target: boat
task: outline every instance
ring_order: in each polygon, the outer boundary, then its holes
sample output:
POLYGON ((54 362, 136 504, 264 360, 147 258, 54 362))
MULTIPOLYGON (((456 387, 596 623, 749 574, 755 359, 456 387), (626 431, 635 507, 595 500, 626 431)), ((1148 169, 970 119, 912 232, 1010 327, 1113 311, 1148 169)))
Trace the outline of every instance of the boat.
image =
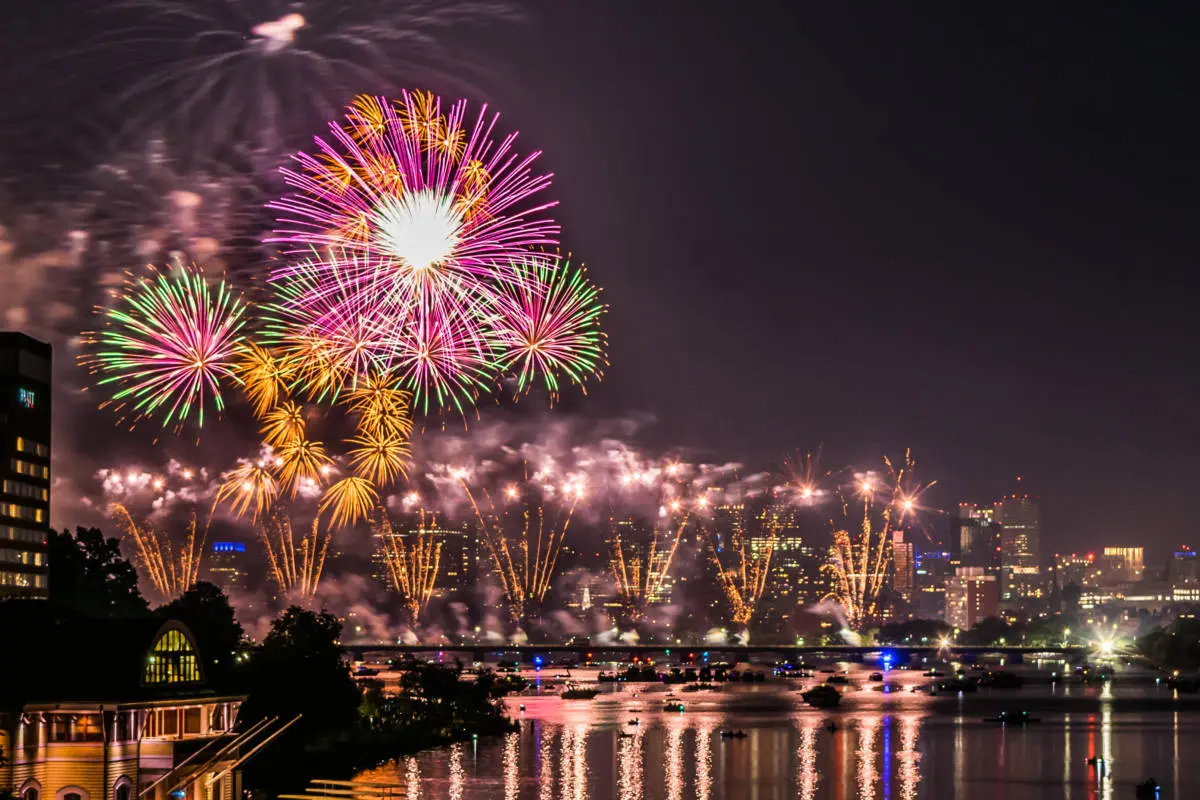
POLYGON ((814 707, 819 708, 835 708, 840 704, 842 697, 841 693, 831 685, 823 684, 802 693, 801 696, 805 702, 814 707))
POLYGON ((978 683, 981 687, 1001 689, 1013 689, 1020 688, 1024 685, 1024 680, 1021 676, 1005 671, 1001 670, 999 671, 990 671, 985 673, 978 678, 978 683))
POLYGON ((1030 717, 1027 711, 1023 711, 1011 714, 1005 710, 996 717, 985 718, 983 721, 988 722, 995 722, 1004 725, 1024 725, 1038 723, 1042 722, 1040 718, 1030 717))
POLYGON ((874 672, 869 675, 869 681, 876 682, 883 682, 884 678, 883 674, 879 672, 874 672))
POLYGON ((932 677, 937 678, 946 677, 946 673, 933 668, 931 668, 923 673, 923 677, 932 677))
POLYGON ((979 684, 975 680, 968 678, 955 678, 935 682, 931 690, 934 693, 942 692, 957 693, 961 692, 966 693, 977 692, 979 684))
POLYGON ((569 683, 561 694, 561 698, 569 700, 590 700, 600 693, 599 689, 589 688, 579 686, 573 683, 569 683))
POLYGON ((1149 778, 1144 781, 1138 783, 1135 788, 1135 797, 1139 800, 1157 800, 1160 796, 1160 786, 1157 781, 1152 778, 1149 778))
POLYGON ((831 684, 845 685, 849 684, 849 680, 846 675, 836 674, 826 678, 826 683, 831 684))
POLYGON ((636 719, 632 719, 627 722, 627 725, 632 726, 636 726, 640 725, 640 720, 636 719))
POLYGON ((677 701, 675 702, 669 702, 664 705, 663 710, 667 712, 678 712, 682 713, 684 711, 684 707, 683 703, 677 701))
POLYGON ((721 738, 726 739, 740 739, 746 737, 746 733, 741 730, 722 730, 720 733, 721 738))
POLYGON ((1190 677, 1178 676, 1172 676, 1167 682, 1168 687, 1180 693, 1194 694, 1200 691, 1200 679, 1190 677))

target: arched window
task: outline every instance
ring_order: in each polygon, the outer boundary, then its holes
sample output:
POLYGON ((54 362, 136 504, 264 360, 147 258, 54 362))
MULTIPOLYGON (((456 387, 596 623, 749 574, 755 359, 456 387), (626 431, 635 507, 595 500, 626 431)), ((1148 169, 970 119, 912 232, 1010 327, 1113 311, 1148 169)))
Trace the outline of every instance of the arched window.
POLYGON ((76 786, 69 786, 58 790, 55 796, 55 800, 89 800, 88 792, 83 788, 76 786))
POLYGON ((113 800, 132 800, 132 784, 129 778, 122 776, 116 782, 114 786, 113 796, 113 800))
POLYGON ((21 800, 40 800, 40 785, 37 781, 30 779, 22 786, 19 796, 21 800))
POLYGON ((177 683, 198 682, 201 678, 198 659, 195 648, 189 637, 181 629, 169 628, 160 635, 148 653, 144 673, 144 684, 177 683))

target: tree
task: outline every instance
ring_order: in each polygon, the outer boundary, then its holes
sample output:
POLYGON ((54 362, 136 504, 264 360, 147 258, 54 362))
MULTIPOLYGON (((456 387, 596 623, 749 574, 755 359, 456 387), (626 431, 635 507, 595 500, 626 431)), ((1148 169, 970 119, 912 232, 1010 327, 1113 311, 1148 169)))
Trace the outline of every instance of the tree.
POLYGON ((996 617, 987 617, 968 630, 963 632, 959 638, 960 644, 982 646, 1008 643, 1012 636, 1012 630, 1004 621, 996 617))
POLYGON ((227 597, 219 587, 207 582, 196 582, 178 599, 155 610, 162 617, 181 620, 195 635, 200 652, 203 658, 206 677, 210 683, 218 686, 226 684, 232 679, 237 660, 245 649, 244 632, 227 597))
POLYGON ((315 734, 338 734, 356 723, 361 694, 343 660, 339 640, 343 626, 334 615, 326 612, 318 613, 292 606, 273 622, 270 632, 251 657, 249 674, 250 690, 243 716, 247 722, 273 716, 289 719, 302 713, 302 728, 315 734))
POLYGON ((137 574, 132 564, 121 555, 119 540, 107 537, 98 529, 77 527, 74 536, 66 529, 60 534, 52 530, 48 538, 48 588, 51 601, 88 616, 118 617, 144 615, 148 610, 148 604, 139 591, 137 574))

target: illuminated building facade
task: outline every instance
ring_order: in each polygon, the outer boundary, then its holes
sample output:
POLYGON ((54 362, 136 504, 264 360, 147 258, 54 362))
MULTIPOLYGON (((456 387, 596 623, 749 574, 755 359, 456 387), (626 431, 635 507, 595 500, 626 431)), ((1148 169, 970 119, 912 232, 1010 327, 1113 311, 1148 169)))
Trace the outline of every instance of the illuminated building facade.
POLYGON ((935 550, 923 551, 915 552, 913 581, 914 587, 912 604, 914 616, 927 619, 944 618, 946 606, 945 601, 945 586, 948 579, 954 576, 955 568, 952 562, 952 552, 935 550))
POLYGON ((1200 586, 1200 563, 1197 558, 1197 552, 1185 545, 1174 552, 1167 566, 1167 580, 1173 587, 1200 586))
POLYGON ((967 630, 985 618, 998 615, 1000 595, 998 581, 995 575, 987 574, 983 568, 975 567, 959 567, 955 576, 948 579, 945 584, 946 622, 961 630, 967 630))
POLYGON ((244 696, 218 694, 205 681, 201 658, 190 631, 178 621, 140 620, 93 620, 56 626, 51 639, 34 631, 20 643, 25 657, 11 660, 3 669, 7 680, 0 693, 0 793, 27 800, 241 800, 240 760, 245 753, 246 737, 232 734, 244 696), (103 654, 81 659, 81 653, 103 654))
POLYGON ((957 566, 978 567, 998 575, 1001 564, 1001 527, 994 521, 992 508, 980 508, 972 504, 960 503, 957 515, 953 523, 951 550, 953 563, 957 566))
POLYGON ((1114 546, 1105 546, 1102 553, 1102 576, 1104 585, 1111 585, 1141 581, 1144 576, 1144 547, 1114 546))
POLYGON ((0 464, 0 598, 11 596, 47 597, 47 538, 50 530, 51 418, 51 385, 52 351, 51 346, 20 333, 0 331, 0 444, 3 448, 3 460, 0 464))
POLYGON ((1097 561, 1094 553, 1078 554, 1056 554, 1054 558, 1058 584, 1061 590, 1071 583, 1084 588, 1097 586, 1097 573, 1101 568, 1097 561))
POLYGON ((906 541, 906 533, 902 530, 893 531, 893 536, 891 544, 892 552, 892 588, 894 593, 905 602, 911 602, 913 598, 915 573, 915 546, 911 543, 906 541))
POLYGON ((993 520, 1001 526, 1001 554, 1002 566, 1019 569, 1023 572, 1030 570, 1037 570, 1040 566, 1040 510, 1036 499, 1028 496, 1011 495, 996 502, 993 507, 993 520))

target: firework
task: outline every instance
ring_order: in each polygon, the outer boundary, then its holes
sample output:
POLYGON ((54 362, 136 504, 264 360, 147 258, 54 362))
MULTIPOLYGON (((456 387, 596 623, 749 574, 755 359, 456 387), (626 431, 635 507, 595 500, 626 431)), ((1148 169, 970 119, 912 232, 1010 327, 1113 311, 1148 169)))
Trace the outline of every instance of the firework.
POLYGON ((378 0, 365 4, 320 2, 299 4, 284 0, 121 0, 113 5, 113 28, 125 23, 130 26, 105 35, 106 46, 141 64, 140 77, 125 89, 121 98, 134 110, 146 108, 167 109, 152 121, 181 137, 189 152, 223 152, 233 145, 274 153, 307 135, 362 84, 391 89, 394 74, 428 73, 442 77, 473 66, 459 54, 451 54, 441 43, 446 30, 519 18, 515 11, 504 2, 469 0, 378 0))
POLYGON ((278 242, 312 251, 307 259, 287 263, 273 272, 270 280, 281 300, 275 307, 276 331, 289 339, 313 334, 385 371, 393 369, 420 407, 451 405, 460 409, 494 381, 497 368, 497 338, 505 288, 534 279, 527 267, 550 257, 531 248, 557 245, 558 226, 542 216, 555 203, 537 199, 549 186, 550 178, 532 171, 537 154, 520 158, 513 149, 515 133, 496 142, 492 137, 498 117, 481 110, 473 122, 467 119, 465 100, 444 106, 432 95, 404 92, 399 102, 362 98, 348 111, 346 127, 332 126, 330 142, 318 140, 318 155, 297 155, 298 169, 283 172, 294 193, 271 205, 281 214, 278 242))
POLYGON ((560 553, 577 504, 585 494, 579 480, 568 481, 562 488, 565 510, 560 521, 551 520, 544 505, 528 505, 521 500, 520 489, 511 485, 504 492, 503 508, 498 508, 487 491, 483 492, 488 511, 483 510, 467 482, 465 474, 461 471, 454 474, 466 494, 480 526, 482 537, 504 591, 512 622, 523 623, 531 606, 541 605, 551 586, 560 553))
POLYGON ((397 387, 394 378, 389 374, 367 373, 347 395, 347 404, 351 412, 359 416, 359 429, 364 432, 397 434, 406 439, 412 435, 412 423, 410 412, 411 395, 397 387))
POLYGON ((177 598, 189 590, 197 581, 203 555, 207 529, 199 530, 196 515, 192 514, 183 546, 177 549, 167 536, 147 525, 137 523, 125 505, 115 504, 109 509, 123 529, 125 537, 134 543, 138 561, 149 581, 164 602, 177 598))
POLYGON ((253 506, 254 512, 251 519, 257 520, 270 510, 279 496, 279 485, 274 473, 272 459, 270 457, 241 463, 234 469, 222 475, 222 482, 215 496, 215 506, 228 500, 236 516, 241 517, 253 506))
POLYGON ((320 513, 330 512, 330 528, 338 528, 348 525, 353 525, 361 520, 366 519, 379 500, 378 492, 375 487, 369 480, 356 476, 349 476, 334 483, 326 490, 321 499, 319 507, 320 513))
POLYGON ((559 374, 580 386, 592 375, 599 376, 605 363, 605 336, 598 324, 607 307, 599 302, 599 290, 584 277, 584 270, 571 267, 569 262, 536 258, 516 265, 517 279, 506 287, 504 302, 498 333, 505 350, 501 360, 501 369, 515 369, 519 392, 526 390, 540 375, 552 399, 559 393, 559 374))
POLYGON ((349 452, 349 461, 358 476, 380 486, 392 485, 398 476, 407 476, 408 458, 411 454, 411 448, 405 438, 400 433, 383 428, 361 432, 346 442, 355 446, 349 452))
POLYGON ((289 382, 295 373, 294 365, 283 359, 278 358, 266 349, 252 342, 243 341, 234 365, 235 376, 241 381, 247 398, 256 416, 263 417, 284 400, 289 382))
POLYGON ((322 536, 319 529, 319 520, 314 520, 309 535, 300 537, 297 543, 292 523, 285 513, 278 511, 268 516, 260 528, 260 535, 267 555, 272 577, 281 592, 286 595, 297 595, 302 598, 311 598, 316 594, 322 574, 331 535, 328 531, 322 536))
POLYGON ((778 529, 777 525, 768 525, 766 537, 747 537, 740 526, 735 526, 728 545, 720 547, 710 538, 710 557, 720 585, 730 605, 733 622, 740 626, 748 626, 757 611, 758 604, 765 592, 770 574, 770 564, 777 537, 778 529), (722 551, 733 554, 724 557, 731 562, 727 568, 722 559, 722 551))
POLYGON ((402 595, 411 623, 417 625, 420 614, 432 596, 439 570, 442 544, 437 534, 436 517, 432 518, 427 527, 425 511, 421 510, 419 527, 406 534, 398 534, 385 514, 381 514, 374 533, 380 540, 381 552, 388 569, 388 575, 393 589, 402 595))
POLYGON ((121 412, 137 419, 161 413, 163 427, 180 426, 193 418, 197 426, 203 426, 206 405, 211 402, 218 412, 225 406, 220 387, 221 379, 234 381, 234 361, 241 338, 244 308, 241 300, 221 281, 213 288, 198 271, 182 270, 176 278, 160 271, 151 277, 130 280, 117 306, 105 312, 107 327, 83 338, 95 351, 80 359, 99 378, 96 385, 115 389, 110 402, 121 412))
POLYGON ((283 448, 291 444, 301 441, 305 438, 306 427, 303 410, 299 405, 291 401, 285 401, 271 409, 264 415, 263 420, 264 424, 259 433, 264 437, 264 443, 275 448, 283 448))
POLYGON ((669 519, 655 525, 648 536, 638 537, 632 519, 614 523, 613 530, 612 557, 610 567, 623 606, 632 621, 640 620, 647 604, 660 600, 677 549, 689 519, 686 513, 677 526, 669 519))
POLYGON ((843 495, 841 505, 842 523, 835 523, 829 561, 823 568, 831 575, 833 586, 828 598, 836 601, 843 607, 848 627, 854 631, 859 631, 878 619, 880 595, 886 583, 891 557, 892 533, 907 517, 915 512, 921 493, 934 484, 923 485, 915 483, 914 474, 915 464, 910 451, 906 451, 904 460, 898 468, 886 457, 887 478, 868 472, 856 476, 857 500, 848 499, 843 495), (852 509, 860 509, 862 516, 856 522, 851 520, 852 509))
POLYGON ((280 460, 279 477, 282 484, 294 498, 302 482, 310 481, 318 484, 323 476, 323 470, 332 464, 321 442, 298 438, 289 441, 279 448, 278 455, 280 460))

